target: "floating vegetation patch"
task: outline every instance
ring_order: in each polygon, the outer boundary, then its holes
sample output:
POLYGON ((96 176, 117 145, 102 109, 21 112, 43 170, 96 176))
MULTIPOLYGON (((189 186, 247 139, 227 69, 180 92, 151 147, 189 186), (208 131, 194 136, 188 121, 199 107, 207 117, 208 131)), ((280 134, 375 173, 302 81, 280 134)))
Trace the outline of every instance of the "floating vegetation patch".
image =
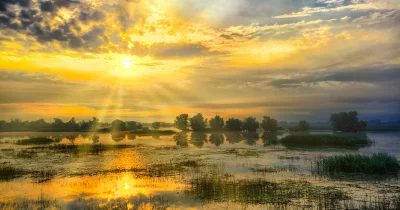
POLYGON ((317 146, 350 146, 354 147, 368 145, 372 143, 372 141, 366 137, 362 136, 350 135, 340 135, 318 134, 292 134, 294 135, 289 135, 281 139, 281 143, 284 145, 288 145, 290 146, 294 145, 317 146))
POLYGON ((253 149, 240 149, 234 148, 236 149, 228 149, 223 151, 223 153, 228 154, 233 154, 237 156, 256 156, 258 157, 259 155, 263 153, 264 152, 259 150, 253 149))
POLYGON ((325 157, 317 161, 316 167, 316 171, 320 174, 324 174, 333 175, 344 173, 354 173, 374 175, 396 175, 399 173, 400 167, 399 161, 393 156, 386 153, 377 153, 370 156, 356 154, 340 155, 333 156, 329 157, 325 157))
POLYGON ((276 173, 286 171, 295 171, 296 169, 296 167, 292 165, 289 165, 285 166, 277 166, 273 167, 263 166, 258 166, 252 167, 249 169, 255 173, 259 173, 261 174, 268 173, 276 173))
POLYGON ((34 138, 24 139, 16 141, 16 144, 21 145, 32 145, 49 144, 54 143, 54 140, 50 139, 51 138, 41 137, 36 137, 34 138))

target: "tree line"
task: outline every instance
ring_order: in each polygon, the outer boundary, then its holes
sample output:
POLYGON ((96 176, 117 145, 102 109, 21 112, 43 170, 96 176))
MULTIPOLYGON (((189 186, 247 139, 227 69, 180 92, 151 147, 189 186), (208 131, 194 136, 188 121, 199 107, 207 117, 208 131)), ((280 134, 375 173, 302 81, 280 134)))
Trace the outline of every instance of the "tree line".
MULTIPOLYGON (((49 123, 42 119, 31 121, 23 121, 19 119, 12 119, 8 122, 0 119, 0 131, 58 131, 71 132, 82 131, 80 132, 95 131, 113 132, 124 131, 141 131, 146 132, 152 129, 157 130, 164 124, 160 122, 154 122, 150 124, 150 128, 143 126, 141 122, 131 121, 114 120, 111 124, 107 123, 101 123, 98 118, 94 117, 90 120, 77 122, 73 117, 67 123, 58 118, 54 118, 53 122, 49 123)), ((188 114, 182 114, 176 117, 173 125, 180 130, 185 131, 191 130, 196 131, 223 131, 221 130, 254 132, 261 127, 266 132, 276 132, 284 129, 278 126, 278 121, 270 116, 264 116, 260 123, 256 118, 251 116, 243 119, 231 118, 225 121, 221 116, 217 115, 209 120, 200 113, 190 118, 188 114)), ((346 112, 334 113, 330 116, 330 120, 333 131, 348 132, 356 132, 365 131, 367 125, 366 121, 359 121, 357 111, 346 112)), ((310 123, 304 120, 300 120, 297 126, 289 128, 290 131, 303 132, 310 130, 310 123)))

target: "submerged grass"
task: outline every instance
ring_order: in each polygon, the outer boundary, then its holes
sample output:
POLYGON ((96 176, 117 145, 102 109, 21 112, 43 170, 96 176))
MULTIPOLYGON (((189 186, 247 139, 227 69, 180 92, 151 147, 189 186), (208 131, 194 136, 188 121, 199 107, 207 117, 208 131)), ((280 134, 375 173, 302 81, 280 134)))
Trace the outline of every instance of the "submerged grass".
POLYGON ((49 144, 54 143, 54 141, 52 139, 44 137, 37 137, 33 138, 18 140, 16 143, 16 144, 21 145, 32 145, 49 144))
POLYGON ((281 139, 281 143, 285 145, 294 145, 317 146, 359 146, 368 145, 372 143, 372 141, 366 137, 361 136, 349 135, 344 135, 314 134, 292 134, 281 139))
POLYGON ((349 173, 355 173, 377 175, 397 175, 400 169, 400 165, 397 159, 393 156, 386 153, 377 153, 370 156, 356 154, 340 155, 322 158, 321 160, 317 161, 317 171, 324 174, 349 173))

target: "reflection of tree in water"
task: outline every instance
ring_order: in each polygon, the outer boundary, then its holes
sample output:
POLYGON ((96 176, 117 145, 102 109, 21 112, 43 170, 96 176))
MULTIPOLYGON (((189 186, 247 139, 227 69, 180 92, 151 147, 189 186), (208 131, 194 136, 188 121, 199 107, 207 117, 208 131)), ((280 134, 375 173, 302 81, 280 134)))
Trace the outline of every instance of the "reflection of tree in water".
POLYGON ((160 135, 153 135, 152 138, 155 139, 160 139, 160 135))
POLYGON ((177 146, 186 147, 188 147, 188 136, 186 132, 182 132, 175 134, 173 137, 174 141, 175 141, 177 146))
POLYGON ((243 139, 245 140, 246 144, 251 145, 257 144, 255 143, 259 140, 259 136, 257 132, 246 132, 248 133, 243 133, 243 139))
POLYGON ((134 140, 138 137, 134 134, 128 134, 127 136, 128 140, 134 140))
POLYGON ((226 137, 226 140, 231 144, 239 143, 242 139, 242 134, 239 132, 227 132, 225 133, 224 133, 226 137))
POLYGON ((261 138, 262 138, 262 139, 264 146, 272 145, 276 145, 278 142, 277 134, 275 133, 264 132, 261 138))
POLYGON ((192 132, 191 135, 191 143, 195 146, 199 148, 201 148, 203 146, 206 141, 207 143, 207 134, 203 132, 192 132))
POLYGON ((218 147, 219 145, 220 147, 221 143, 222 145, 225 139, 224 135, 220 133, 215 133, 211 134, 210 138, 210 142, 218 147))
POLYGON ((66 140, 67 138, 73 145, 74 143, 77 137, 78 139, 79 135, 80 134, 73 134, 75 135, 66 136, 66 140))
POLYGON ((92 140, 94 144, 99 143, 99 138, 100 138, 98 134, 96 133, 95 132, 92 136, 92 140))
POLYGON ((124 140, 127 134, 125 133, 113 132, 115 133, 111 133, 112 137, 112 140, 117 142, 120 141, 124 140))
POLYGON ((54 141, 57 143, 60 143, 62 141, 63 137, 61 136, 57 136, 59 137, 54 137, 54 141))

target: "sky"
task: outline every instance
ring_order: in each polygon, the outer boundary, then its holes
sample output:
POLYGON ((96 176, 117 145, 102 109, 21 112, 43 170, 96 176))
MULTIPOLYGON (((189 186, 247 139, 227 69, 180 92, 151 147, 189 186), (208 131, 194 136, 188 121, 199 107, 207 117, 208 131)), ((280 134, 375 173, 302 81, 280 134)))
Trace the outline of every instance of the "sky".
POLYGON ((400 1, 394 0, 95 0, 1 0, 0 5, 0 119, 7 120, 18 118, 25 120, 62 118, 66 120, 71 118, 86 119, 97 116, 102 122, 117 119, 146 122, 159 121, 172 122, 177 114, 186 113, 192 116, 200 112, 208 118, 217 114, 225 118, 233 117, 237 118, 271 116, 280 120, 292 120, 327 121, 332 112, 357 110, 361 119, 400 120, 400 1))

